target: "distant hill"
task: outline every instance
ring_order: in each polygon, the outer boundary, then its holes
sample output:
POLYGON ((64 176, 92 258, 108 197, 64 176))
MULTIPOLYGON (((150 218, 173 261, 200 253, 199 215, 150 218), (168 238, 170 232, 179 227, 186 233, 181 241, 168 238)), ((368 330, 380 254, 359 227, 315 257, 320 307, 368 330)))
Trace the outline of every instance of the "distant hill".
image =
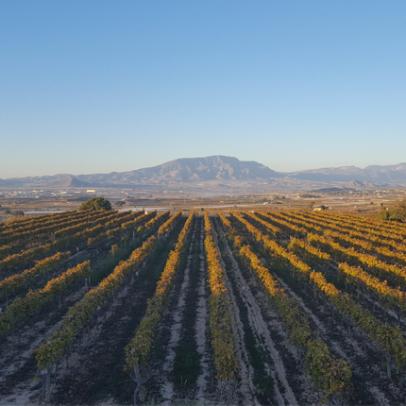
POLYGON ((7 188, 85 188, 92 187, 97 188, 126 188, 160 190, 175 189, 191 190, 195 192, 212 190, 217 192, 226 191, 230 193, 236 190, 250 192, 270 190, 274 188, 281 190, 286 189, 308 189, 336 187, 347 187, 361 189, 366 187, 393 186, 406 186, 406 164, 382 166, 369 166, 363 169, 353 166, 326 168, 287 173, 277 172, 260 163, 253 161, 241 161, 234 157, 222 156, 210 156, 201 158, 186 158, 170 161, 157 166, 124 172, 116 172, 100 174, 80 175, 75 176, 67 174, 48 176, 7 179, 0 179, 0 187, 7 188))
POLYGON ((378 185, 406 185, 406 163, 396 165, 378 166, 369 166, 363 169, 355 166, 347 166, 332 168, 326 168, 302 171, 289 174, 290 177, 303 180, 325 182, 351 182, 368 183, 378 185))
POLYGON ((18 178, 4 179, 0 179, 0 186, 5 187, 24 187, 47 188, 77 188, 86 187, 90 186, 86 182, 81 180, 77 177, 73 175, 65 174, 57 174, 59 175, 46 176, 34 177, 18 178))

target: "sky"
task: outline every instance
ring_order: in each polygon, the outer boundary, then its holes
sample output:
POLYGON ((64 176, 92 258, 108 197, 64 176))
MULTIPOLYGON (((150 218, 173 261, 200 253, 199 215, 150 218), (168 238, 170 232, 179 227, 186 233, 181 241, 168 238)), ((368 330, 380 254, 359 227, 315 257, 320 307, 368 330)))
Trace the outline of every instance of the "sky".
POLYGON ((276 170, 284 171, 343 165, 394 164, 406 161, 406 0, 334 0, 268 0, 264 1, 214 0, 195 1, 79 0, 1 0, 0 5, 0 178, 65 173, 75 174, 131 170, 182 157, 192 157, 222 154, 260 162, 276 170))

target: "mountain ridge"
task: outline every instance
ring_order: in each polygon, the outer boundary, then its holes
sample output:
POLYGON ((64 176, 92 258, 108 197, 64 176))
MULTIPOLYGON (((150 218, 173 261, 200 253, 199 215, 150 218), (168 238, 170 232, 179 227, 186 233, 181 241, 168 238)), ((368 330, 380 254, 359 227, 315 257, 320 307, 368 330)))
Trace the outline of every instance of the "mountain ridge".
POLYGON ((31 177, 0 179, 0 187, 18 188, 24 187, 61 188, 119 187, 126 188, 135 188, 145 186, 175 186, 187 185, 195 187, 214 184, 228 186, 241 184, 279 186, 297 184, 308 184, 333 185, 351 183, 380 186, 406 186, 406 163, 390 165, 370 165, 364 168, 352 166, 329 167, 292 172, 279 172, 255 161, 243 161, 233 157, 221 155, 203 157, 189 158, 181 158, 169 161, 159 165, 129 171, 78 175, 64 174, 31 177))

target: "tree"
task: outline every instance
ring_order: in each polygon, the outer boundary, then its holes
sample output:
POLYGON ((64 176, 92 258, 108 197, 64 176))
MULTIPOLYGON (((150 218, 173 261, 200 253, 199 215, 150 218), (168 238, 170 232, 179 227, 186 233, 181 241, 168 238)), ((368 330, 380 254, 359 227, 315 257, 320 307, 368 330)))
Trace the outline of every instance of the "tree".
POLYGON ((98 197, 89 200, 81 204, 80 209, 81 210, 112 210, 112 206, 110 202, 106 199, 102 197, 98 197))

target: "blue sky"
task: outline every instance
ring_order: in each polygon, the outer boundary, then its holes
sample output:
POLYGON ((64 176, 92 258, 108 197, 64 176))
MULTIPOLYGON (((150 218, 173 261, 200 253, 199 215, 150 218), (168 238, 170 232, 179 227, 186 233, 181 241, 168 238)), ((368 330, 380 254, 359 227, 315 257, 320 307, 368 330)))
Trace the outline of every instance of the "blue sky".
POLYGON ((2 0, 0 7, 0 177, 64 173, 84 173, 130 170, 177 158, 221 154, 262 162, 277 170, 290 170, 351 164, 361 165, 406 162, 406 4, 404 0, 268 1, 180 1, 2 0))

